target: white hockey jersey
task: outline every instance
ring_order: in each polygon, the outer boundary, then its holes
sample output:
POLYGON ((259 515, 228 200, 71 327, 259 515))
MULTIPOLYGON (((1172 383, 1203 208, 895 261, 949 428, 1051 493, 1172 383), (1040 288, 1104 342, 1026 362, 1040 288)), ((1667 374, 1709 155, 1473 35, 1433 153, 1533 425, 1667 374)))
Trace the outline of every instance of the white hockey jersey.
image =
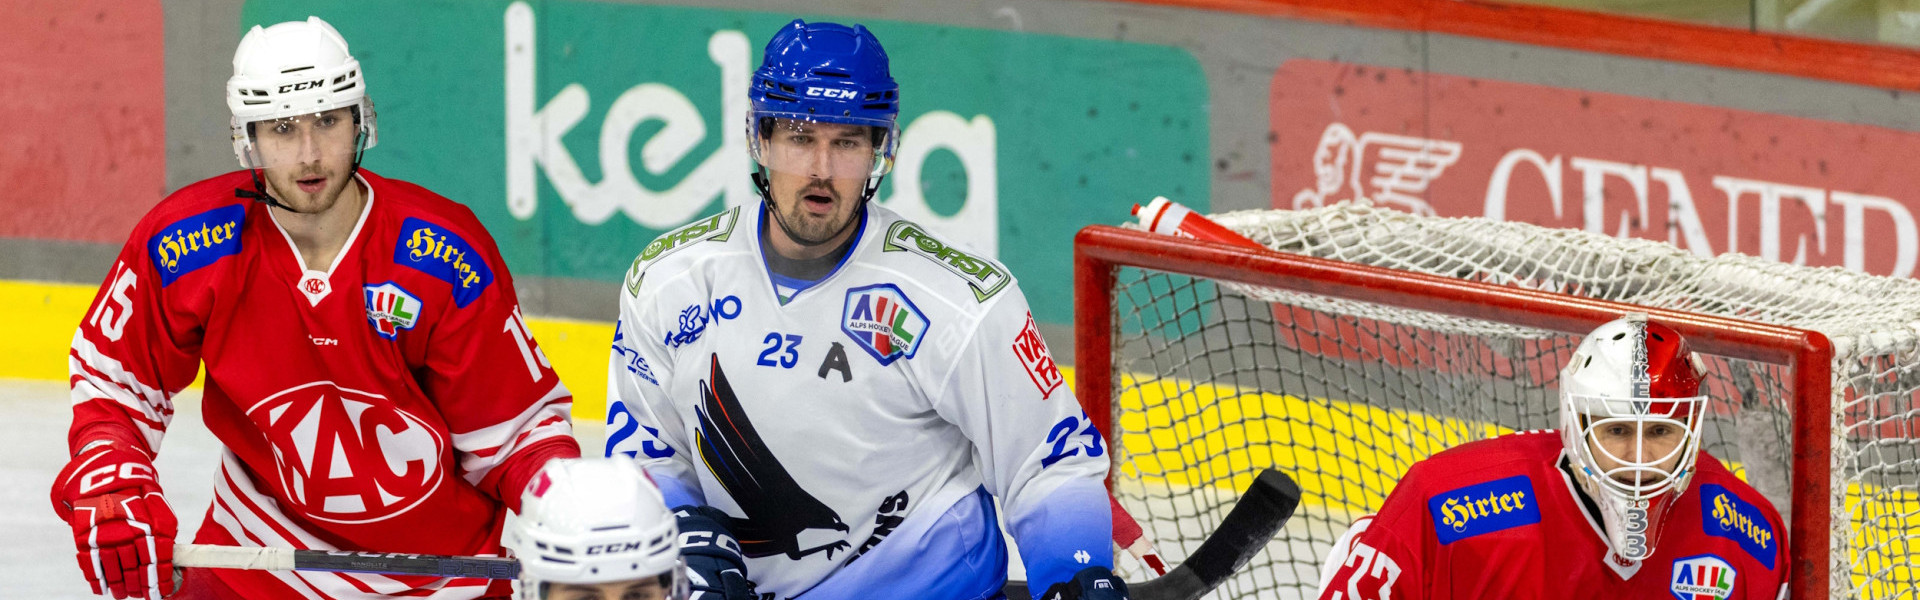
POLYGON ((959 249, 884 208, 869 204, 853 247, 830 275, 784 300, 761 255, 762 206, 738 207, 654 239, 632 264, 620 299, 621 313, 610 363, 608 453, 633 456, 667 489, 669 504, 704 502, 734 516, 733 530, 760 591, 782 598, 848 585, 829 579, 851 563, 870 562, 846 571, 881 587, 906 584, 913 579, 886 566, 963 536, 985 551, 960 551, 959 561, 990 562, 993 549, 1000 553, 995 582, 1004 578, 1004 553, 990 502, 980 508, 980 489, 1000 498, 1036 589, 1092 564, 1111 566, 1110 526, 1102 485, 1110 462, 1103 443, 1054 365, 1015 280, 1002 265, 959 249))

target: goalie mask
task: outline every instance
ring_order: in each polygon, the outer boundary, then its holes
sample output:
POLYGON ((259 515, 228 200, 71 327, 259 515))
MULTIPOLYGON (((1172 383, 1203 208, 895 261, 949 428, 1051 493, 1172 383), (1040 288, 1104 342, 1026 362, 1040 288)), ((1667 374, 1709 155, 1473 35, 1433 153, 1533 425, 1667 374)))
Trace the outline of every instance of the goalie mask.
POLYGON ((1579 485, 1598 506, 1609 546, 1621 557, 1638 562, 1651 556, 1668 515, 1691 479, 1699 452, 1701 419, 1709 399, 1699 393, 1703 371, 1700 360, 1673 328, 1647 321, 1644 314, 1631 314, 1593 330, 1582 342, 1561 374, 1561 433, 1579 485))
POLYGON ((674 515, 666 508, 660 491, 633 461, 619 458, 556 459, 545 464, 523 492, 520 515, 502 540, 521 563, 517 600, 568 599, 580 597, 637 598, 644 600, 683 600, 690 594, 677 544, 678 532, 674 515))
POLYGON ((233 59, 234 73, 225 86, 234 151, 243 168, 262 169, 310 163, 325 157, 351 155, 357 168, 359 153, 377 144, 374 108, 366 93, 360 65, 350 54, 344 38, 330 25, 316 16, 302 21, 290 21, 266 27, 255 26, 242 38, 233 59))

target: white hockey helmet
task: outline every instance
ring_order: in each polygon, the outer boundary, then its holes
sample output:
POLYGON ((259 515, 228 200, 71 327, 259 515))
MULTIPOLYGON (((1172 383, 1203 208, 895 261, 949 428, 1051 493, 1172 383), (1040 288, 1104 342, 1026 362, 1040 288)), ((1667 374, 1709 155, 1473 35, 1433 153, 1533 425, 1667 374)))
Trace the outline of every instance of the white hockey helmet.
POLYGON ((230 110, 234 152, 244 168, 256 169, 277 166, 291 159, 260 151, 260 140, 251 126, 259 122, 305 118, 341 108, 352 109, 354 127, 341 130, 356 134, 349 147, 328 146, 328 151, 358 152, 377 144, 376 118, 358 61, 350 54, 346 41, 330 24, 312 15, 304 21, 283 22, 268 27, 254 26, 241 40, 233 58, 234 74, 226 83, 226 101, 230 110))
POLYGON ((517 557, 521 566, 518 599, 543 599, 550 583, 597 585, 657 577, 666 598, 685 599, 689 593, 679 552, 675 515, 665 507, 661 492, 635 463, 622 457, 553 460, 544 465, 523 494, 519 519, 506 531, 503 542, 517 557))
POLYGON ((1603 325, 1587 335, 1560 376, 1562 436, 1579 484, 1598 506, 1610 546, 1620 557, 1637 561, 1650 557, 1671 507, 1688 486, 1699 454, 1701 421, 1709 399, 1699 393, 1704 370, 1699 358, 1677 332, 1666 325, 1648 321, 1646 314, 1634 313, 1603 325), (1670 434, 1649 448, 1646 439, 1665 428, 1670 434), (1624 440, 1631 440, 1625 452, 1616 451, 1624 440))

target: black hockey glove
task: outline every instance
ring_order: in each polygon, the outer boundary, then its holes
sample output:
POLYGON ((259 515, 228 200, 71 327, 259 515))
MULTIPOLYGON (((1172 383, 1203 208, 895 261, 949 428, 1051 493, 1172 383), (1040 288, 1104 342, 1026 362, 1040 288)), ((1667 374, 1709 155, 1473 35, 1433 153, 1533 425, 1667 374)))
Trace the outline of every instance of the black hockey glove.
POLYGON ((1041 600, 1128 600, 1129 594, 1126 583, 1105 567, 1094 566, 1078 571, 1071 580, 1053 585, 1041 596, 1041 600))
POLYGON ((691 592, 690 600, 755 600, 755 586, 747 577, 747 568, 737 542, 731 535, 726 525, 731 519, 722 511, 714 507, 686 505, 675 509, 682 547, 681 553, 688 570, 691 592))

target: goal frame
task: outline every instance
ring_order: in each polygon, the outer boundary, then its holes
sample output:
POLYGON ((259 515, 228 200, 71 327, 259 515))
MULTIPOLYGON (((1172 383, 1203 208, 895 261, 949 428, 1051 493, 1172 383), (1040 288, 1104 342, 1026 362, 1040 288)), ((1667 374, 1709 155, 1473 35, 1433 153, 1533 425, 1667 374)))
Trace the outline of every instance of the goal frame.
MULTIPOLYGON (((1790 597, 1799 600, 1825 599, 1829 585, 1832 513, 1832 343, 1817 331, 1383 268, 1216 242, 1175 237, 1103 225, 1091 225, 1076 233, 1073 250, 1075 366, 1075 394, 1111 447, 1120 442, 1112 425, 1113 390, 1118 383, 1112 361, 1116 330, 1114 286, 1118 267, 1132 267, 1525 326, 1581 336, 1627 312, 1643 312, 1680 332, 1698 352, 1789 366, 1793 378, 1792 483, 1791 511, 1795 518, 1789 523, 1790 597)), ((1111 490, 1117 463, 1106 482, 1111 490)))

